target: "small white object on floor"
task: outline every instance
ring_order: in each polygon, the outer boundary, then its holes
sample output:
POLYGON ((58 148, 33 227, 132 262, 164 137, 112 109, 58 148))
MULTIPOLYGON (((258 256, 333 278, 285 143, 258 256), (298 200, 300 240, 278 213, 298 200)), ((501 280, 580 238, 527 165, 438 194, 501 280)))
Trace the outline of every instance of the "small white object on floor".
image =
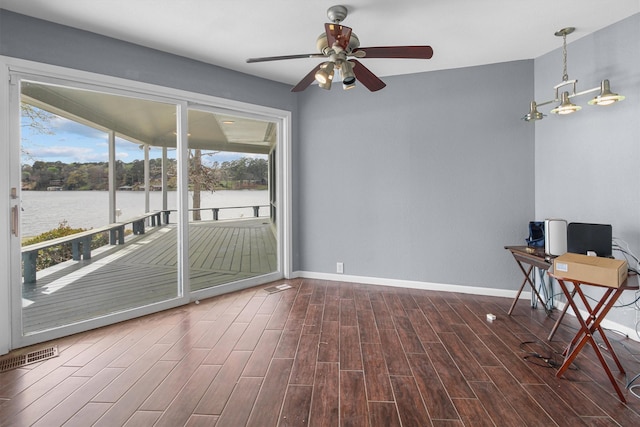
POLYGON ((288 284, 284 283, 286 284, 283 284, 266 288, 264 290, 269 293, 274 293, 282 291, 288 289, 292 288, 292 286, 288 284))
POLYGON ((489 321, 493 321, 496 320, 496 315, 490 313, 486 315, 486 319, 489 321))

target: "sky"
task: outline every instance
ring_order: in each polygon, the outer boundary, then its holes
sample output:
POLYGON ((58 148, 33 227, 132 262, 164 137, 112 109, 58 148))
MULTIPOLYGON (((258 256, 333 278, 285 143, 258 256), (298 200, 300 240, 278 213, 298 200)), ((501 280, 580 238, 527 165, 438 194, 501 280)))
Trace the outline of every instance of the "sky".
MULTIPOLYGON (((23 164, 32 164, 36 161, 52 162, 59 161, 66 163, 108 162, 108 135, 104 132, 76 122, 54 115, 48 124, 49 134, 45 134, 34 129, 27 120, 23 119, 21 128, 22 136, 22 158, 23 164)), ((139 144, 135 144, 120 138, 116 138, 116 159, 126 163, 144 159, 144 153, 139 144)), ((253 154, 239 153, 219 152, 214 155, 204 157, 203 162, 212 161, 222 162, 235 160, 241 157, 253 157, 253 154)), ((150 159, 160 158, 162 154, 161 148, 151 148, 150 159)), ((175 158, 175 150, 168 149, 168 158, 175 158)))

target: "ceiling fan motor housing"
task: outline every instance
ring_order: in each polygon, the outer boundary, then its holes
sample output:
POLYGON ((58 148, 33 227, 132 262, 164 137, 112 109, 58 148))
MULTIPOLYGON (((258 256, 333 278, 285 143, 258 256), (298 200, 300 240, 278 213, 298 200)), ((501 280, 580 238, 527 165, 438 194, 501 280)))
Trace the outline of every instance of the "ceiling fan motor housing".
POLYGON ((348 9, 344 6, 340 5, 330 7, 327 11, 327 15, 330 21, 336 23, 343 21, 346 17, 348 13, 348 9))
MULTIPOLYGON (((319 52, 326 54, 326 50, 329 48, 326 33, 321 33, 318 37, 316 41, 316 46, 319 52)), ((352 51, 360 46, 360 43, 357 35, 352 32, 349 41, 346 51, 347 53, 351 53, 352 51)))

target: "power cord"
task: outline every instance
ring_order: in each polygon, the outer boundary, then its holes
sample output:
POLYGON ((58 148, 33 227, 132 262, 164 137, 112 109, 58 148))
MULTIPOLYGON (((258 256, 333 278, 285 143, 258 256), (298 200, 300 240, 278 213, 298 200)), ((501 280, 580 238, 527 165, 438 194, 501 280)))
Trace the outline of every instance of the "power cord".
POLYGON ((640 388, 640 384, 631 385, 639 378, 640 378, 640 373, 633 378, 628 382, 626 388, 631 394, 640 399, 640 394, 634 390, 640 388))
POLYGON ((627 257, 631 257, 635 262, 635 267, 628 268, 633 272, 638 273, 640 269, 640 261, 636 255, 631 251, 627 242, 617 237, 613 237, 612 242, 612 249, 621 252, 626 259, 630 267, 632 264, 627 257))
MULTIPOLYGON (((556 361, 555 355, 559 354, 552 350, 550 355, 543 355, 535 351, 529 351, 524 347, 535 344, 544 345, 539 341, 525 341, 520 343, 519 347, 522 352, 526 353, 523 359, 535 365, 547 368, 558 368, 562 365, 556 361)), ((577 367, 572 369, 577 370, 577 367)))

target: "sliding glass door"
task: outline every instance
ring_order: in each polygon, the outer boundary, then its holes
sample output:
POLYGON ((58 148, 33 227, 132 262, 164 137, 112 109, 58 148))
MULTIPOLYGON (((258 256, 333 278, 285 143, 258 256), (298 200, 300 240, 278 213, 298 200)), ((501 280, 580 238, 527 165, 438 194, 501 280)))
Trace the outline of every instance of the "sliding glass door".
POLYGON ((283 192, 275 155, 283 141, 284 118, 229 109, 189 101, 188 93, 170 98, 120 86, 98 86, 79 80, 45 77, 22 71, 10 71, 9 100, 11 110, 11 245, 10 259, 11 273, 12 349, 158 311, 207 297, 282 278, 284 219, 274 213, 283 192))

